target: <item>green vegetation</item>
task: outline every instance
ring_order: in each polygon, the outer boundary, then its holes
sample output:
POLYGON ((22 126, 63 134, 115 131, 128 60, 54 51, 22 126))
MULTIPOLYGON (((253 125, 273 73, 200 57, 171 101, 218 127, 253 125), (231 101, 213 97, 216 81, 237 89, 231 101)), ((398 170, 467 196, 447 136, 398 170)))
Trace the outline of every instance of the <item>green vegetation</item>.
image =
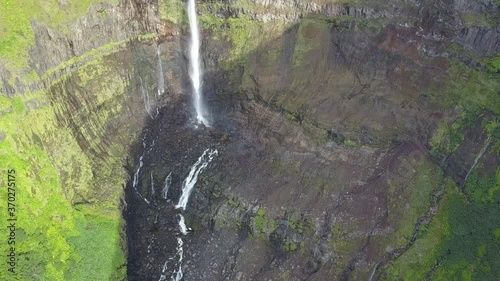
MULTIPOLYGON (((294 218, 297 217, 293 215, 288 218, 288 228, 291 229, 295 230, 297 233, 302 234, 306 231, 307 225, 306 226, 306 221, 302 219, 298 220, 294 218)), ((287 252, 289 252, 294 251, 298 249, 302 246, 303 242, 294 241, 289 239, 285 239, 283 246, 283 250, 287 252)))
POLYGON ((451 125, 445 122, 440 123, 436 131, 431 140, 432 148, 432 153, 435 157, 441 153, 448 155, 452 153, 460 144, 464 139, 465 131, 469 128, 474 126, 477 119, 479 115, 478 111, 463 111, 451 125))
MULTIPOLYGON (((93 60, 98 59, 115 52, 118 50, 123 49, 126 45, 132 39, 127 39, 117 42, 111 42, 107 44, 91 50, 85 53, 78 57, 74 57, 67 61, 65 61, 59 65, 46 71, 41 78, 45 80, 50 78, 54 74, 66 70, 66 76, 60 77, 63 79, 69 75, 72 67, 76 65, 80 64, 84 65, 88 63, 92 63, 93 60)), ((58 81, 50 81, 54 83, 58 81)))
POLYGON ((233 199, 229 199, 228 202, 229 205, 237 208, 237 207, 241 206, 239 205, 241 204, 233 199))
POLYGON ((496 177, 480 177, 477 169, 475 169, 469 177, 465 186, 465 192, 472 200, 476 202, 480 202, 486 204, 490 203, 493 204, 500 204, 500 169, 497 168, 496 177))
POLYGON ((293 229, 295 229, 298 233, 302 234, 304 231, 306 227, 306 225, 304 221, 302 220, 295 220, 292 218, 294 217, 290 218, 288 222, 289 224, 288 226, 293 229))
POLYGON ((247 16, 240 18, 229 18, 227 21, 230 27, 230 28, 225 31, 224 35, 233 45, 231 49, 231 57, 236 58, 242 58, 246 55, 250 53, 257 45, 256 38, 259 38, 257 34, 261 33, 263 28, 260 24, 250 20, 247 16))
MULTIPOLYGON (((430 224, 422 225, 418 234, 417 239, 411 248, 404 253, 403 255, 387 266, 385 272, 387 280, 424 280, 428 273, 438 262, 441 256, 441 251, 439 247, 450 235, 450 228, 446 211, 440 210, 432 219, 430 224)), ((449 202, 451 195, 457 192, 452 181, 448 181, 445 190, 445 194, 441 200, 440 205, 444 207, 449 206, 449 202)))
MULTIPOLYGON (((21 238, 16 248, 21 260, 19 264, 20 280, 63 280, 64 271, 68 269, 69 259, 73 255, 73 250, 68 243, 67 235, 75 235, 75 221, 74 212, 67 198, 72 196, 64 191, 55 161, 60 160, 57 153, 67 153, 78 147, 67 131, 61 130, 57 138, 49 139, 57 144, 65 143, 65 145, 54 147, 58 150, 51 155, 35 143, 33 135, 46 136, 47 130, 42 127, 54 128, 55 122, 53 113, 46 108, 36 111, 26 112, 24 103, 19 97, 11 99, 2 96, 0 101, 2 113, 0 123, 5 132, 6 136, 0 143, 1 152, 0 161, 3 170, 16 169, 17 197, 16 203, 17 207, 18 226, 21 238), (37 120, 36 124, 29 120, 37 120)), ((5 266, 0 272, 0 279, 7 280, 5 266)), ((91 171, 84 169, 89 166, 83 161, 82 169, 83 175, 91 171)), ((1 189, 1 198, 7 198, 6 189, 1 189)), ((40 94, 27 97, 32 100, 40 98, 40 94)), ((6 212, 2 212, 1 216, 4 221, 6 212)), ((3 251, 5 245, 1 245, 3 251)), ((80 182, 85 185, 89 183, 80 182)))
POLYGON ((494 140, 500 140, 500 121, 497 119, 490 122, 483 122, 483 127, 494 140))
MULTIPOLYGON (((497 236, 500 223, 500 169, 497 168, 495 176, 487 176, 481 173, 482 168, 479 164, 468 178, 462 193, 454 184, 449 184, 439 210, 429 225, 424 227, 413 247, 389 267, 386 272, 390 279, 420 280, 431 274, 434 280, 495 280, 499 275, 500 246, 497 236), (431 271, 436 265, 436 270, 431 271)), ((500 102, 497 97, 500 86, 500 55, 486 60, 478 59, 486 64, 488 72, 469 68, 460 62, 452 62, 449 73, 450 74, 448 86, 442 93, 433 95, 437 100, 449 106, 454 106, 458 113, 457 118, 451 122, 441 122, 431 141, 433 155, 450 155, 462 143, 466 130, 475 127, 479 116, 487 112, 483 121, 482 127, 494 143, 493 151, 500 151, 500 125, 497 118, 500 113, 500 102)))
POLYGON ((266 24, 262 22, 250 19, 248 15, 243 15, 237 18, 231 18, 225 19, 217 17, 211 14, 210 10, 217 10, 220 4, 213 3, 205 4, 201 3, 198 7, 201 13, 199 20, 201 25, 212 32, 211 36, 215 41, 228 42, 232 45, 231 50, 225 57, 221 58, 222 67, 227 70, 236 65, 244 63, 248 55, 253 51, 261 44, 270 42, 274 38, 280 35, 288 25, 281 22, 276 22, 272 25, 266 24))
POLYGON ((495 280, 500 274, 500 245, 498 237, 500 233, 500 207, 500 169, 497 169, 496 177, 480 177, 476 170, 469 178, 463 195, 450 181, 447 188, 439 211, 432 220, 430 225, 423 227, 414 246, 392 264, 387 271, 389 279, 422 280, 435 265, 439 265, 434 274, 433 280, 495 280))
MULTIPOLYGON (((0 13, 2 17, 0 21, 0 61, 4 63, 11 71, 21 70, 28 67, 28 51, 34 44, 34 34, 31 25, 31 21, 35 20, 40 23, 63 32, 68 32, 67 23, 72 21, 86 13, 91 4, 101 2, 102 0, 69 1, 64 4, 57 0, 41 1, 36 1, 22 0, 18 1, 8 0, 2 0, 0 3, 0 13)), ((112 4, 117 4, 117 0, 111 0, 112 4)))
POLYGON ((350 230, 346 227, 337 225, 331 225, 331 231, 330 237, 328 240, 328 244, 331 250, 336 256, 337 272, 341 272, 346 264, 347 265, 349 258, 355 249, 363 243, 362 239, 356 238, 350 238, 348 235, 350 230))
POLYGON ((346 138, 344 141, 344 145, 348 148, 355 148, 359 146, 357 143, 350 139, 346 138))
POLYGON ((435 95, 447 105, 457 105, 461 108, 463 112, 476 112, 484 110, 488 110, 496 114, 500 114, 500 99, 498 99, 498 90, 500 87, 500 75, 493 73, 488 73, 475 69, 471 69, 462 63, 454 61, 451 65, 449 72, 448 82, 448 87, 441 93, 435 95))
POLYGON ((413 236, 417 222, 427 214, 437 199, 437 195, 445 188, 443 174, 423 154, 415 154, 421 157, 399 157, 400 161, 394 169, 390 173, 388 180, 388 202, 387 221, 395 231, 379 236, 374 236, 371 241, 372 245, 377 245, 382 250, 386 251, 403 248, 409 245, 413 236))
POLYGON ((186 16, 184 11, 185 9, 183 1, 179 0, 160 0, 159 3, 159 14, 161 19, 164 19, 176 24, 181 24, 183 23, 186 16))
POLYGON ((489 72, 496 73, 500 72, 500 54, 497 55, 490 59, 489 60, 486 64, 489 72))
POLYGON ((436 280, 451 280, 459 278, 474 280, 493 280, 500 275, 500 244, 494 234, 500 226, 499 190, 500 178, 497 171, 497 179, 480 178, 476 175, 470 178, 466 186, 466 198, 457 194, 452 195, 448 212, 448 223, 450 227, 450 238, 442 245, 441 254, 445 257, 442 265, 436 273, 436 280))
POLYGON ((289 241, 285 241, 284 248, 283 246, 284 250, 284 251, 289 252, 294 251, 298 249, 300 245, 300 243, 289 241))
MULTIPOLYGON (((396 246, 405 246, 409 242, 418 218, 428 212, 437 191, 445 181, 445 194, 438 207, 438 211, 429 224, 421 225, 417 241, 405 254, 386 267, 387 279, 424 280, 434 266, 439 265, 434 273, 434 280, 458 280, 470 278, 474 280, 495 280, 494 276, 500 276, 498 271, 500 229, 498 201, 500 196, 499 174, 494 178, 481 177, 478 171, 472 173, 466 186, 464 195, 449 179, 444 179, 443 174, 435 169, 435 165, 426 161, 420 164, 410 163, 409 166, 417 171, 413 174, 405 175, 391 183, 390 192, 390 218, 394 221, 403 221, 398 227, 399 231, 390 237, 396 246), (407 204, 399 205, 398 200, 407 204)), ((430 95, 433 101, 445 108, 456 108, 457 115, 454 120, 447 119, 440 124, 431 141, 433 155, 448 155, 454 152, 464 139, 465 131, 474 125, 481 113, 490 112, 498 116, 500 112, 500 100, 497 93, 500 88, 500 54, 483 62, 489 72, 470 68, 458 61, 452 61, 447 75, 442 77, 446 84, 444 88, 435 89, 430 95)), ((316 40, 322 29, 327 30, 333 25, 342 30, 357 28, 370 29, 378 28, 385 23, 354 19, 343 18, 338 20, 319 19, 305 19, 298 24, 292 60, 292 65, 302 73, 307 67, 308 55, 321 48, 321 40, 316 40)), ((217 19, 207 15, 203 20, 205 27, 219 31, 222 36, 219 40, 227 40, 233 44, 232 53, 223 60, 244 64, 246 57, 259 45, 266 28, 244 17, 228 20, 217 19)), ((347 239, 348 230, 340 227, 333 227, 329 241, 332 251, 340 257, 337 261, 342 265, 342 256, 348 256, 357 245, 357 241, 347 239)), ((303 114, 297 114, 304 102, 291 91, 284 112, 288 120, 301 123, 303 114)), ((279 42, 273 44, 269 51, 257 54, 258 59, 271 65, 282 56, 279 42)), ((264 232, 269 222, 263 210, 259 210, 254 220, 256 230, 264 232)), ((496 121, 483 125, 494 141, 500 139, 500 127, 496 121)), ((468 15, 465 20, 473 25, 487 26, 490 22, 468 15)), ((315 81, 292 81, 294 89, 314 82, 315 81)), ((284 250, 294 250, 296 245, 287 240, 284 245, 284 250)), ((356 143, 347 139, 344 144, 348 147, 355 147, 356 143)), ((273 163, 273 169, 280 173, 283 167, 273 163)), ((291 220, 288 226, 298 229, 296 222, 291 220)), ((252 5, 243 0, 237 5, 252 5)), ((249 74, 245 73, 244 78, 252 79, 249 74)), ((303 95, 304 100, 311 95, 303 95)), ((377 243, 377 236, 372 240, 377 243)))
MULTIPOLYGON (((122 174, 111 174, 112 167, 118 163, 103 167, 101 172, 93 170, 94 160, 84 153, 74 137, 70 127, 59 127, 54 110, 60 107, 39 106, 47 103, 46 93, 39 92, 21 97, 8 98, 0 95, 0 126, 5 137, 0 142, 0 162, 3 170, 16 169, 17 193, 17 210, 19 239, 16 249, 19 255, 18 280, 101 280, 107 276, 114 276, 119 280, 125 273, 116 271, 125 261, 119 234, 122 219, 118 211, 118 199, 121 193, 122 174), (109 197, 101 197, 107 205, 77 209, 71 205, 75 202, 88 199, 95 203, 97 199, 94 184, 99 184, 103 190, 107 190, 109 197), (109 185, 95 178, 100 174, 104 177, 110 177, 109 185), (105 210, 110 208, 114 209, 114 213, 105 210), (115 191, 109 192, 109 187, 115 191)), ((102 104, 113 96, 123 93, 124 89, 111 81, 101 80, 108 85, 95 93, 102 104), (112 92, 109 97, 105 93, 109 91, 111 87, 118 92, 112 92)), ((7 280, 5 266, 0 272, 0 279, 7 280)), ((81 70, 83 79, 83 73, 100 63, 96 62, 81 70)), ((7 197, 6 190, 2 189, 0 194, 3 198, 7 197)), ((103 111, 102 119, 103 123, 109 115, 103 111)), ((0 216, 5 220, 6 212, 2 212, 0 216)), ((117 78, 106 75, 107 79, 117 78)), ((5 244, 0 247, 4 251, 5 244)), ((82 106, 81 111, 86 111, 82 106)))
POLYGON ((103 207, 92 209, 85 207, 77 209, 75 226, 77 234, 67 239, 74 252, 70 259, 71 265, 65 276, 65 280, 83 281, 90 280, 102 280, 104 276, 108 276, 110 280, 121 280, 126 273, 126 262, 123 250, 121 249, 124 242, 120 236, 120 232, 123 227, 117 208, 113 208, 103 215, 102 211, 107 209, 103 207))
MULTIPOLYGON (((49 103, 48 92, 27 93, 10 98, 0 94, 0 164, 3 170, 16 169, 17 183, 18 246, 16 250, 19 256, 17 280, 120 280, 125 276, 125 259, 120 235, 122 220, 118 205, 124 176, 120 157, 96 158, 92 151, 98 151, 106 134, 103 124, 120 114, 124 93, 129 84, 106 56, 124 47, 128 40, 121 42, 111 43, 64 63, 48 72, 43 78, 48 80, 52 98, 49 103), (47 77, 58 70, 65 70, 66 74, 55 80, 47 77), (89 146, 82 145, 82 139, 76 139, 79 133, 89 146), (69 71, 71 65, 76 65, 75 70, 69 71), (66 117, 58 120, 58 115, 66 117), (68 84, 68 78, 73 82, 68 84)), ((108 146, 109 155, 126 155, 125 144, 121 142, 114 142, 108 146)), ((33 70, 24 75, 24 83, 39 82, 38 76, 33 70)), ((0 271, 0 280, 7 280, 5 264, 0 271)), ((7 60, 8 67, 14 67, 4 52, 2 59, 7 60)), ((1 189, 0 195, 6 199, 6 189, 1 189)), ((6 212, 0 212, 0 219, 5 219, 6 212)), ((5 252, 5 243, 0 248, 5 252)))
POLYGON ((268 217, 265 213, 264 209, 259 209, 256 215, 253 220, 254 225, 253 229, 254 229, 253 235, 263 239, 267 240, 269 236, 276 228, 276 222, 275 220, 268 217))
POLYGON ((297 68, 298 67, 304 67, 308 53, 317 50, 321 47, 322 40, 319 39, 327 33, 332 25, 326 22, 326 21, 314 19, 304 19, 298 26, 298 28, 292 61, 292 65, 297 68))
MULTIPOLYGON (((391 206, 398 206, 391 210, 390 218, 400 223, 396 235, 403 239, 398 246, 405 246, 409 243, 414 231, 415 225, 418 219, 428 212, 433 202, 435 193, 439 191, 443 181, 442 173, 437 168, 433 167, 431 162, 423 161, 423 162, 407 165, 401 163, 401 167, 408 167, 406 171, 410 173, 401 178, 402 181, 397 183, 395 187, 391 185, 391 198, 395 198, 391 201, 391 206), (403 196, 398 198, 397 195, 401 195, 399 190, 393 190, 399 188, 405 189, 403 196)), ((393 245, 397 245, 395 242, 393 245)))
POLYGON ((488 66, 490 73, 470 68, 459 62, 453 61, 449 70, 449 77, 445 78, 449 81, 443 92, 432 94, 436 101, 444 106, 451 106, 455 108, 458 113, 456 118, 453 122, 443 121, 435 132, 431 141, 433 155, 437 156, 440 154, 448 155, 454 151, 464 139, 465 131, 472 126, 482 112, 488 111, 498 116, 500 113, 500 99, 498 99, 498 89, 500 89, 500 75, 490 72, 497 72, 496 68, 500 60, 495 57, 491 59, 488 66))
POLYGON ((258 231, 263 232, 265 227, 267 226, 268 221, 265 215, 265 211, 263 209, 259 209, 256 216, 254 220, 255 224, 255 227, 258 231))
MULTIPOLYGON (((125 259, 119 232, 123 224, 117 206, 121 191, 120 159, 113 159, 103 165, 87 151, 98 150, 106 133, 100 126, 119 114, 122 108, 119 102, 128 85, 104 57, 124 47, 130 40, 112 42, 66 62, 44 74, 41 78, 49 80, 53 96, 50 107, 46 92, 29 93, 12 99, 0 94, 0 170, 16 169, 18 189, 18 246, 20 280, 119 280, 123 278, 125 259), (56 113, 66 115, 82 130, 83 139, 88 140, 88 147, 83 148, 78 142, 70 125, 58 123, 56 113), (74 82, 89 95, 84 99, 63 85, 71 75, 77 77, 74 82), (52 81, 51 75, 76 65, 78 70, 52 81), (70 114, 72 102, 80 105, 74 115, 70 114), (89 100, 93 101, 91 107, 83 106, 89 100)), ((439 280, 467 279, 488 280, 500 275, 500 209, 500 171, 493 177, 484 177, 476 170, 470 176, 463 194, 449 182, 439 211, 430 224, 422 227, 417 241, 412 248, 387 268, 388 275, 393 279, 422 280, 439 261, 443 259, 434 276, 439 280)), ((59 4, 65 1, 21 1, 3 0, 0 4, 0 61, 14 75, 8 79, 11 84, 19 75, 26 84, 36 82, 40 79, 34 71, 27 71, 29 50, 34 44, 34 36, 30 20, 35 20, 63 32, 67 32, 67 23, 84 14, 95 0, 71 1, 67 4, 59 4)), ((433 149, 438 153, 451 154, 464 138, 465 129, 471 126, 479 113, 486 110, 500 115, 500 101, 497 96, 500 85, 500 54, 486 63, 489 73, 469 68, 457 61, 451 65, 448 89, 433 96, 447 105, 459 104, 460 117, 453 122, 441 124, 433 139, 433 149)), ((270 25, 251 20, 246 14, 238 18, 222 19, 203 13, 200 19, 204 27, 214 30, 218 40, 232 42, 231 51, 224 60, 224 68, 243 63, 247 56, 263 43, 271 41, 288 26, 282 23, 270 25)), ((422 164, 409 183, 409 209, 404 212, 402 220, 410 223, 401 226, 397 236, 405 238, 399 244, 406 243, 417 218, 429 208, 429 193, 435 190, 438 176, 422 164)), ((351 19, 337 22, 325 20, 308 19, 299 24, 292 61, 294 68, 302 68, 309 54, 322 47, 319 38, 334 24, 350 24, 351 19)), ((348 239, 346 229, 336 226, 331 229, 330 247, 340 258, 338 263, 342 269, 342 257, 347 257, 357 245, 357 241, 348 239)), ((184 4, 179 0, 165 0, 160 2, 160 17, 177 24, 184 22, 184 4)), ((253 220, 256 236, 266 238, 276 229, 276 220, 270 219, 263 209, 259 209, 253 220)), ((496 121, 483 125, 495 140, 500 140, 500 127, 496 121)), ((261 56, 271 65, 280 58, 281 52, 274 49, 261 56)), ((301 234, 306 230, 305 222, 289 219, 288 226, 301 234)), ((300 247, 300 242, 284 241, 284 251, 294 251, 300 247)), ((371 22, 357 18, 354 22, 359 28, 371 28, 371 22)), ((113 155, 125 155, 124 148, 117 144, 111 148, 113 155)), ((401 206, 393 205, 390 216, 401 216, 401 206)), ((235 208, 243 208, 241 202, 229 198, 228 205, 235 208)), ((290 108, 296 113, 303 102, 299 98, 290 108)), ((391 187, 391 195, 398 194, 399 182, 391 187)), ((348 147, 356 147, 356 143, 348 139, 343 143, 348 147)), ((5 270, 0 270, 0 279, 8 281, 5 270)), ((302 115, 289 113, 288 119, 293 120, 302 115)), ((241 1, 237 5, 254 5, 249 1, 241 1)), ((6 189, 0 189, 1 198, 6 198, 6 189)), ((282 172, 281 162, 272 167, 282 172)), ((321 143, 327 134, 317 134, 321 143)), ((147 39, 157 35, 149 34, 138 39, 147 39)), ((6 212, 0 212, 0 218, 5 221, 6 212)), ((201 4, 210 6, 217 8, 217 3, 201 4)), ((349 6, 360 2, 347 0, 349 6)), ((323 187, 325 183, 319 182, 313 186, 323 187)), ((222 193, 214 190, 214 196, 219 197, 222 193)), ((103 18, 107 15, 105 10, 99 12, 103 18)), ((241 228, 241 221, 236 221, 236 227, 241 228)), ((5 185, 5 178, 0 183, 5 185)))

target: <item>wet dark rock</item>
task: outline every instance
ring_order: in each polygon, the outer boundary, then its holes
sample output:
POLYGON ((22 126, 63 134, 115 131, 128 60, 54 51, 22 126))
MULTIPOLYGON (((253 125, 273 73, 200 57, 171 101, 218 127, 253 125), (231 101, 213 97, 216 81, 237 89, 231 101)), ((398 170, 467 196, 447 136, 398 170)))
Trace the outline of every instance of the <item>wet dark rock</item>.
POLYGON ((455 40, 458 44, 463 45, 466 49, 471 51, 480 56, 492 56, 500 52, 500 28, 483 27, 475 26, 468 27, 463 27, 459 32, 455 40))
POLYGON ((342 134, 338 133, 333 129, 327 131, 329 140, 334 142, 340 145, 341 144, 343 144, 345 140, 345 138, 342 134))
POLYGON ((305 274, 311 275, 319 271, 320 267, 320 263, 316 261, 308 261, 305 266, 303 270, 305 274))
MULTIPOLYGON (((279 19, 292 22, 311 14, 327 16, 321 24, 312 20, 297 24, 271 42, 265 42, 232 68, 220 70, 219 59, 232 49, 220 41, 206 39, 204 53, 206 72, 204 83, 208 108, 214 113, 214 126, 193 128, 189 97, 179 97, 160 110, 159 118, 150 122, 145 132, 148 145, 154 140, 156 144, 145 157, 139 192, 152 203, 146 204, 128 187, 129 272, 132 280, 145 280, 158 275, 165 259, 175 254, 175 235, 179 234, 177 214, 182 212, 193 231, 185 235, 185 280, 351 280, 367 280, 380 262, 401 254, 409 247, 406 238, 415 232, 399 233, 401 228, 411 229, 415 223, 406 221, 407 210, 428 201, 415 203, 414 189, 420 189, 428 199, 439 193, 442 176, 436 172, 441 167, 458 182, 463 179, 485 137, 480 131, 469 134, 460 150, 437 164, 428 151, 430 140, 440 121, 454 114, 433 101, 422 89, 441 89, 450 58, 458 58, 470 65, 479 64, 474 58, 449 52, 450 43, 455 42, 482 55, 495 53, 499 44, 481 44, 482 39, 496 42, 495 30, 487 27, 465 27, 460 14, 467 9, 484 12, 484 5, 497 5, 487 1, 470 4, 455 1, 409 2, 402 5, 396 1, 377 6, 323 5, 293 1, 259 1, 266 7, 275 4, 291 8, 288 14, 273 14, 271 10, 254 11, 231 7, 231 1, 223 1, 224 5, 207 10, 222 18, 238 18, 244 16, 263 22, 279 19), (180 196, 180 187, 191 166, 205 149, 218 148, 219 154, 201 175, 185 211, 175 210, 174 206, 180 196), (294 67, 293 55, 299 43, 297 38, 303 30, 319 47, 303 54, 305 63, 294 67), (169 172, 174 174, 168 202, 150 194, 150 172, 154 175, 155 186, 159 186, 169 172), (425 167, 425 176, 432 183, 429 189, 417 184, 425 167), (364 29, 360 20, 380 19, 378 24, 364 29), (271 63, 263 59, 269 50, 276 51, 277 59, 271 63), (154 237, 152 253, 145 252, 151 241, 141 237, 154 237), (338 15, 353 17, 348 20, 331 20, 338 15), (148 265, 141 264, 140 260, 149 260, 148 265), (404 22, 395 21, 396 17, 404 18, 404 22), (300 229, 296 222, 304 222, 300 229)), ((432 219, 423 206, 417 225, 425 224, 432 219)), ((489 153, 485 161, 496 162, 489 153)), ((136 159, 143 153, 138 145, 136 159)))

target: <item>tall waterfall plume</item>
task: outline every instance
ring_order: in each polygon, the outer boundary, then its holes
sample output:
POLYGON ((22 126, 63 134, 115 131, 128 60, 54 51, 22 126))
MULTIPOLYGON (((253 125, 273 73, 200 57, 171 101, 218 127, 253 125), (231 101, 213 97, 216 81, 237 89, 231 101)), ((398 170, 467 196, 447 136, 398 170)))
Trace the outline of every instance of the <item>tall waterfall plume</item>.
POLYGON ((163 70, 161 60, 161 52, 160 45, 157 45, 157 74, 158 78, 157 87, 158 95, 162 95, 165 91, 164 79, 163 74, 163 70))
POLYGON ((202 79, 202 74, 200 56, 200 36, 199 31, 195 4, 195 0, 189 0, 187 6, 189 22, 191 37, 189 49, 190 69, 189 73, 191 80, 193 88, 193 100, 194 106, 196 113, 196 118, 198 123, 204 125, 208 127, 209 123, 207 119, 207 114, 206 109, 203 104, 202 95, 202 87, 201 83, 202 79))

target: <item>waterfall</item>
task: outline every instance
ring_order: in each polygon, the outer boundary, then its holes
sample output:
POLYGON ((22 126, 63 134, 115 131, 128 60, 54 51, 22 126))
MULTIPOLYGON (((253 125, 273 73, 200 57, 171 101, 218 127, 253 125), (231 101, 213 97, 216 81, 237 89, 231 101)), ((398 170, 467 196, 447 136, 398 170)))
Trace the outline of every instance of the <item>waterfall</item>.
POLYGON ((154 118, 150 112, 150 103, 149 96, 145 91, 143 85, 142 78, 140 78, 140 84, 141 94, 142 96, 144 101, 145 109, 149 116, 153 119, 155 119, 154 118))
MULTIPOLYGON (((191 168, 189 173, 182 185, 182 193, 178 203, 174 208, 185 210, 192 190, 197 182, 199 174, 203 171, 218 153, 218 150, 214 149, 206 149, 191 168)), ((184 257, 184 247, 183 249, 184 242, 182 237, 188 234, 192 229, 186 226, 185 219, 183 215, 179 213, 179 219, 178 224, 180 233, 177 237, 177 251, 175 256, 171 257, 166 261, 165 261, 161 271, 159 281, 165 281, 167 278, 166 273, 168 269, 168 263, 177 258, 177 262, 175 264, 176 269, 173 272, 171 276, 171 281, 178 281, 182 280, 183 276, 182 266, 184 257)), ((167 197, 169 187, 171 183, 171 171, 165 179, 164 187, 162 191, 162 198, 166 199, 167 197)))
POLYGON ((180 230, 182 234, 186 235, 187 234, 187 230, 188 230, 186 226, 184 216, 181 214, 179 214, 180 218, 179 223, 180 230))
POLYGON ((195 0, 189 0, 187 6, 189 22, 191 37, 189 49, 190 67, 189 74, 192 82, 193 90, 193 101, 196 113, 197 122, 204 125, 208 127, 209 125, 207 118, 206 110, 203 105, 202 98, 202 91, 201 84, 202 78, 200 56, 200 38, 197 20, 197 17, 195 4, 195 0))
POLYGON ((212 150, 206 149, 202 155, 201 155, 197 161, 192 167, 189 174, 183 182, 182 187, 182 194, 177 205, 174 207, 177 209, 182 208, 184 211, 188 202, 189 197, 198 179, 198 175, 205 169, 212 160, 214 156, 218 154, 218 150, 212 150))
POLYGON ((162 272, 160 276, 159 281, 163 281, 167 279, 165 274, 168 269, 168 261, 172 260, 176 257, 178 257, 177 268, 173 273, 171 277, 171 281, 178 281, 182 280, 183 275, 182 268, 182 264, 184 256, 183 244, 184 244, 182 238, 178 237, 177 240, 177 250, 176 255, 170 258, 164 264, 162 268, 162 272))
POLYGON ((162 191, 162 197, 163 199, 167 199, 168 191, 172 181, 172 173, 171 171, 165 179, 164 186, 164 187, 162 191))
MULTIPOLYGON (((171 280, 175 281, 179 281, 182 280, 183 274, 182 268, 183 256, 183 245, 184 243, 181 237, 178 237, 177 240, 178 244, 176 257, 177 256, 179 257, 178 262, 178 268, 173 273, 171 280)), ((187 235, 188 228, 186 226, 184 216, 181 214, 179 214, 180 218, 179 221, 179 225, 180 231, 183 235, 187 235)))
POLYGON ((177 270, 175 270, 172 276, 172 280, 174 281, 178 281, 182 280, 183 274, 182 270, 183 252, 183 242, 182 238, 178 237, 177 240, 178 244, 177 251, 177 255, 179 258, 178 262, 178 266, 177 270))
POLYGON ((164 81, 162 65, 160 55, 161 54, 160 45, 157 45, 157 51, 158 63, 157 67, 158 83, 157 87, 158 91, 158 95, 160 95, 164 93, 165 89, 164 85, 164 81))
POLYGON ((468 171, 460 187, 463 191, 465 187, 465 185, 470 175, 478 163, 478 162, 485 152, 489 145, 491 141, 491 136, 489 135, 485 141, 484 145, 483 146, 477 155, 472 165, 468 171))
MULTIPOLYGON (((133 183, 133 187, 137 194, 148 204, 150 204, 150 202, 145 198, 144 198, 138 190, 137 188, 139 181, 139 179, 140 171, 143 165, 143 163, 144 151, 143 153, 140 157, 139 162, 139 166, 135 174, 134 173, 133 183)), ((143 140, 143 147, 145 151, 146 145, 144 141, 143 140)))
POLYGON ((154 188, 154 180, 152 172, 150 173, 151 177, 151 200, 154 200, 155 189, 154 188))

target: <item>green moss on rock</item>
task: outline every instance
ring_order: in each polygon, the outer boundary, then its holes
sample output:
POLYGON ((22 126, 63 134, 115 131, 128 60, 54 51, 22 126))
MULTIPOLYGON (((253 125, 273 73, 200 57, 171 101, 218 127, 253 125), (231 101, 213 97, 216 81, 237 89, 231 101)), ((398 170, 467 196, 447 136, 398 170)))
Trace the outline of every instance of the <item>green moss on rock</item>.
MULTIPOLYGON (((19 256, 17 280, 121 280, 125 278, 125 258, 122 239, 120 235, 123 222, 119 209, 123 183, 126 177, 122 167, 122 160, 128 153, 127 148, 131 141, 129 128, 114 126, 123 112, 127 99, 124 94, 129 90, 128 73, 130 65, 113 57, 108 57, 100 52, 93 51, 83 57, 85 64, 78 65, 81 61, 64 63, 60 70, 66 71, 64 65, 75 64, 79 66, 53 80, 47 78, 51 89, 14 97, 0 96, 0 159, 2 170, 16 169, 18 187, 17 194, 19 244, 16 250, 19 256)), ((4 265, 0 271, 0 280, 10 280, 4 265)), ((117 52, 114 45, 105 48, 107 55, 117 52)), ((35 80, 39 77, 32 73, 26 77, 35 80)), ((2 189, 0 195, 6 199, 6 190, 2 189)), ((3 211, 0 219, 7 219, 3 211)))
MULTIPOLYGON (((7 0, 0 2, 0 13, 2 16, 0 23, 0 62, 1 60, 10 72, 20 74, 20 72, 28 68, 28 52, 30 48, 34 46, 34 33, 30 21, 35 20, 40 23, 64 32, 67 31, 67 23, 73 21, 86 13, 91 4, 101 2, 95 0, 73 1, 62 2, 57 0, 41 1, 34 1, 22 0, 18 1, 7 0)), ((106 1, 116 5, 118 1, 113 0, 106 1)))
POLYGON ((161 19, 167 20, 173 23, 177 24, 181 24, 184 20, 186 18, 185 11, 185 7, 183 1, 179 0, 160 0, 158 6, 159 4, 159 14, 161 19))

